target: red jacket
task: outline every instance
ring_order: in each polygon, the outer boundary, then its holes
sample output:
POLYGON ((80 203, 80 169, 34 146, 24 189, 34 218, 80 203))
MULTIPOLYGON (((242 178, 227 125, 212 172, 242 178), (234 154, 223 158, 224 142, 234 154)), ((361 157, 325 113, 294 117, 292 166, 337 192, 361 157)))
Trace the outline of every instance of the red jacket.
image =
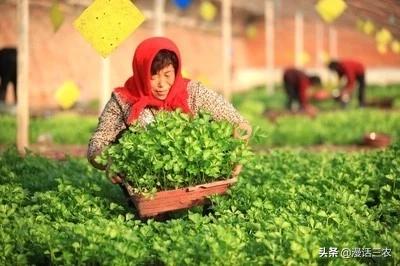
POLYGON ((307 90, 310 86, 310 84, 308 76, 303 72, 299 70, 293 68, 289 68, 284 71, 284 82, 295 88, 298 92, 299 98, 299 102, 302 108, 308 105, 308 101, 307 90))
POLYGON ((340 67, 338 73, 338 74, 340 78, 344 76, 347 80, 347 82, 343 90, 348 93, 349 93, 354 90, 356 78, 359 76, 364 75, 365 71, 364 66, 360 63, 356 61, 348 60, 343 60, 338 62, 340 67))

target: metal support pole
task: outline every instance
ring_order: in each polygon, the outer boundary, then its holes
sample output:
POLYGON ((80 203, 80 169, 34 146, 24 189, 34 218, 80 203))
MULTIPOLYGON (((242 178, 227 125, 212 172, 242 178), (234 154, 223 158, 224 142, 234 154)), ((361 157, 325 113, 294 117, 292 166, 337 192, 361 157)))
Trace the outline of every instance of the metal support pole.
POLYGON ((337 44, 338 46, 337 39, 337 33, 336 29, 332 26, 330 26, 329 29, 329 49, 330 57, 336 59, 337 59, 339 55, 338 54, 338 49, 337 44))
POLYGON ((157 36, 163 36, 164 34, 164 26, 165 6, 165 0, 155 0, 154 3, 154 17, 153 15, 154 23, 154 35, 157 36))
POLYGON ((318 20, 315 24, 315 66, 318 70, 319 69, 323 67, 323 57, 322 59, 323 53, 323 24, 319 21, 318 20))
POLYGON ((232 66, 232 36, 231 13, 231 0, 224 0, 222 3, 222 48, 223 54, 222 52, 223 80, 223 93, 225 98, 229 100, 231 96, 231 80, 232 72, 231 74, 232 66))
POLYGON ((265 36, 265 40, 266 48, 265 46, 266 55, 265 53, 266 59, 266 82, 267 94, 271 95, 274 91, 274 44, 275 40, 274 31, 275 31, 274 26, 274 3, 270 0, 265 0, 265 27, 266 31, 265 36))
POLYGON ((17 4, 18 20, 18 42, 17 49, 18 53, 17 60, 17 70, 18 74, 17 81, 18 86, 17 95, 18 100, 17 107, 17 149, 22 156, 26 154, 25 148, 27 148, 29 144, 29 101, 28 103, 29 95, 29 0, 18 0, 17 4))
POLYGON ((303 67, 302 57, 303 53, 303 33, 304 35, 303 26, 303 22, 304 18, 302 12, 298 11, 300 12, 296 12, 295 17, 295 66, 299 68, 303 67))
POLYGON ((100 114, 110 98, 110 93, 111 95, 110 88, 110 58, 108 57, 106 58, 101 58, 101 67, 102 85, 100 95, 100 104, 99 109, 100 107, 100 114))

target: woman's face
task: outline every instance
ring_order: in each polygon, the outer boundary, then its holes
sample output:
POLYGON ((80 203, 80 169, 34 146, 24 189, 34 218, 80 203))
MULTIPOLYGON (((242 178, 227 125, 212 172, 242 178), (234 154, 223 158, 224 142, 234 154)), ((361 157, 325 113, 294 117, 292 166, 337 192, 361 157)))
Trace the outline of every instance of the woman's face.
POLYGON ((175 80, 175 70, 172 64, 170 64, 162 69, 156 74, 151 76, 151 88, 153 96, 161 100, 165 100, 175 80))

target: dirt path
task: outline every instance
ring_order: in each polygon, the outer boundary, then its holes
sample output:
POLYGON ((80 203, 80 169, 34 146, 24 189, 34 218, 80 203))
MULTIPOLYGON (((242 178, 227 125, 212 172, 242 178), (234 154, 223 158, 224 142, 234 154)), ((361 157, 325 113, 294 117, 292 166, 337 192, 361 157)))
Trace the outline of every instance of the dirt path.
MULTIPOLYGON (((87 146, 85 145, 71 145, 49 144, 30 144, 29 146, 29 150, 33 151, 33 152, 45 157, 52 159, 61 160, 63 160, 67 158, 67 156, 76 157, 82 157, 82 158, 86 157, 87 150, 87 146)), ((9 146, 1 145, 0 146, 0 152, 6 149, 9 146)))
POLYGON ((66 145, 54 144, 50 145, 32 144, 30 147, 31 150, 41 155, 49 158, 61 160, 66 158, 67 156, 76 157, 86 157, 87 150, 87 146, 85 145, 66 145))

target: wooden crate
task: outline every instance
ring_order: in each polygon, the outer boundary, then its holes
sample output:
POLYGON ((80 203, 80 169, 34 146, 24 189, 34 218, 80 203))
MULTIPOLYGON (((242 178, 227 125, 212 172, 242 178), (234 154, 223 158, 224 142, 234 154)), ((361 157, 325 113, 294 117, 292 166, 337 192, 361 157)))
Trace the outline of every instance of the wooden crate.
POLYGON ((124 184, 129 194, 131 200, 137 209, 138 214, 140 218, 154 217, 156 215, 170 211, 175 211, 185 209, 204 204, 208 196, 224 194, 231 185, 237 182, 237 178, 230 178, 230 179, 209 183, 183 188, 158 192, 151 198, 147 198, 139 194, 134 193, 132 188, 128 183, 124 182, 124 184))

